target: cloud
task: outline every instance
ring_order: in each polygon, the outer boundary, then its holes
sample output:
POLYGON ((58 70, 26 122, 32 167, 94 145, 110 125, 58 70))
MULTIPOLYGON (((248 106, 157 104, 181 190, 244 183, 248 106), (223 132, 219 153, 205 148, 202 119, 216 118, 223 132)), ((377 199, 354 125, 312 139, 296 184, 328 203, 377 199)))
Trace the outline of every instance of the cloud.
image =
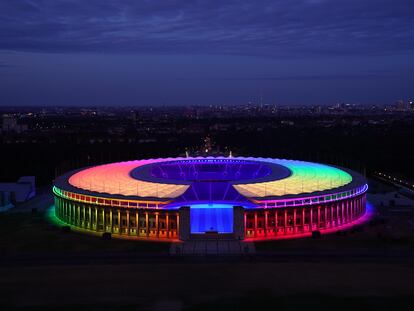
POLYGON ((9 64, 5 62, 0 61, 0 68, 11 68, 16 66, 9 64))
POLYGON ((255 55, 275 57, 283 56, 363 54, 377 54, 412 51, 414 47, 414 20, 411 15, 414 8, 414 2, 403 0, 337 0, 333 1, 319 0, 287 0, 239 1, 231 0, 213 1, 209 0, 187 1, 148 0, 144 1, 85 0, 2 0, 0 4, 0 49, 5 50, 41 52, 77 52, 165 54, 222 54, 255 55))

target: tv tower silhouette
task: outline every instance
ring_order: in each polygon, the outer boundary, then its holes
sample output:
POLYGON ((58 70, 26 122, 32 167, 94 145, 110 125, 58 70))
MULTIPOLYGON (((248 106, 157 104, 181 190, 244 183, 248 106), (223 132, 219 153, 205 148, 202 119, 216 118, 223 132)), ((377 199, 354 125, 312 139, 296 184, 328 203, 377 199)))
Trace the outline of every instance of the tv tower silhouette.
POLYGON ((262 89, 260 89, 259 94, 259 98, 260 108, 263 108, 263 93, 262 89))

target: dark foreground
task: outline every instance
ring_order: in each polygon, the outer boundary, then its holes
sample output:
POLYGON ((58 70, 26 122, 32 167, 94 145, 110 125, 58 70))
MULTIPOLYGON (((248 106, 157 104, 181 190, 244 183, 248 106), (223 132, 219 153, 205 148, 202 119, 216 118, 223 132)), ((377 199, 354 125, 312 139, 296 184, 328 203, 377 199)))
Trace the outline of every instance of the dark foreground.
POLYGON ((0 310, 263 310, 348 310, 352 309, 391 310, 412 310, 414 306, 414 237, 412 226, 414 209, 408 207, 391 210, 386 206, 379 210, 381 220, 366 224, 362 230, 348 231, 345 236, 330 235, 317 240, 309 239, 291 240, 257 243, 255 256, 235 257, 172 257, 168 255, 169 244, 118 240, 105 241, 98 237, 65 231, 49 223, 41 210, 34 214, 24 209, 0 215, 0 310))
POLYGON ((368 306, 383 310, 412 305, 414 270, 412 264, 399 263, 290 262, 233 261, 211 262, 205 261, 199 262, 147 262, 102 264, 93 262, 78 264, 4 266, 0 268, 1 305, 3 310, 15 309, 112 310, 129 309, 138 310, 185 310, 248 310, 266 306, 283 310, 318 309, 323 306, 344 310, 352 306, 368 306))

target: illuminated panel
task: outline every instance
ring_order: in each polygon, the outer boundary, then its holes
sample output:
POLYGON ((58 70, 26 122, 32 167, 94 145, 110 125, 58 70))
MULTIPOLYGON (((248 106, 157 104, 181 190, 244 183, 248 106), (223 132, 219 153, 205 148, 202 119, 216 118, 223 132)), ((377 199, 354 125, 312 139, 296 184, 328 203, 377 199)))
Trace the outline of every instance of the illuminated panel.
POLYGON ((204 233, 210 231, 215 231, 221 233, 229 233, 233 232, 233 205, 221 204, 196 204, 190 206, 190 221, 191 233, 204 233))
POLYGON ((255 183, 243 184, 233 184, 237 191, 246 197, 255 198, 273 196, 279 196, 314 192, 328 190, 340 187, 350 183, 352 180, 352 176, 346 172, 337 168, 330 166, 316 163, 278 159, 255 159, 282 165, 290 169, 292 173, 289 177, 279 180, 255 183))
POLYGON ((169 159, 152 159, 148 160, 141 160, 115 163, 97 166, 86 169, 72 175, 69 179, 69 183, 73 186, 82 189, 100 193, 117 194, 128 196, 150 197, 161 198, 174 198, 179 196, 185 192, 189 186, 185 185, 166 183, 160 183, 138 180, 131 177, 130 172, 134 169, 140 166, 153 163, 165 161, 169 159))

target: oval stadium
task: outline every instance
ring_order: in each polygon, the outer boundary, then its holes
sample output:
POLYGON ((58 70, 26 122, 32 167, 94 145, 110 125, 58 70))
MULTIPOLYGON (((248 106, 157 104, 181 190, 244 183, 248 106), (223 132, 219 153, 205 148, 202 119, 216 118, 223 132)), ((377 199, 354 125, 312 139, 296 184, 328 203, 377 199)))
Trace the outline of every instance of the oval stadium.
POLYGON ((241 240, 260 240, 301 237, 317 232, 322 234, 344 229, 362 220, 366 212, 366 193, 368 186, 364 177, 354 171, 328 165, 294 160, 245 157, 187 157, 139 160, 107 164, 72 171, 57 178, 54 183, 55 215, 60 221, 80 230, 111 234, 117 237, 144 239, 157 241, 188 240, 201 237, 212 238, 225 238, 241 240))

